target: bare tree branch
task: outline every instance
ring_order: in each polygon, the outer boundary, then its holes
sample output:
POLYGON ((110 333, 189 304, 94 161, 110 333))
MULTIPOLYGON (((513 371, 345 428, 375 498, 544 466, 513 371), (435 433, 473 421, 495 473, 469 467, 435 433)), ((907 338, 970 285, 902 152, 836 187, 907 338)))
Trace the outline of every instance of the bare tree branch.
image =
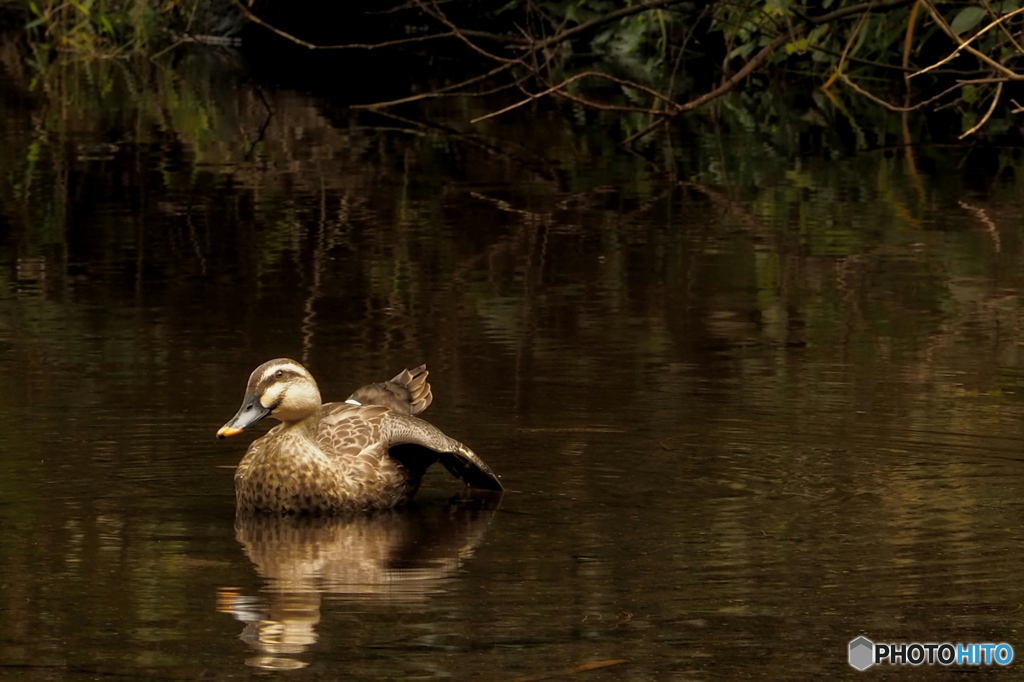
POLYGON ((510 70, 516 64, 510 63, 504 63, 485 73, 448 86, 426 93, 422 93, 399 99, 360 105, 351 105, 356 109, 379 109, 422 100, 444 96, 449 93, 464 94, 458 91, 477 83, 485 81, 503 72, 510 70))
POLYGON ((494 61, 501 63, 519 62, 521 60, 515 59, 507 59, 491 53, 478 46, 469 39, 459 27, 452 23, 438 6, 436 2, 431 2, 429 5, 422 0, 413 0, 417 6, 424 12, 448 28, 452 34, 471 49, 485 57, 494 61))
POLYGON ((629 107, 614 105, 605 105, 575 97, 561 91, 568 85, 585 77, 599 77, 619 84, 625 87, 636 88, 651 95, 669 107, 674 108, 679 107, 676 103, 654 90, 631 81, 615 77, 601 72, 587 71, 573 76, 539 93, 531 94, 525 99, 501 109, 476 118, 471 120, 470 123, 476 123, 502 114, 522 106, 532 101, 554 93, 560 94, 576 101, 580 101, 596 108, 608 110, 648 113, 659 115, 664 115, 664 110, 636 107, 629 107))
POLYGON ((1001 78, 997 79, 989 78, 959 80, 956 84, 929 98, 913 105, 901 107, 890 103, 863 89, 844 74, 839 74, 838 78, 840 79, 859 94, 891 111, 903 113, 914 111, 925 107, 941 99, 947 95, 968 85, 998 83, 1004 83, 1007 79, 1001 78))
POLYGON ((568 40, 602 25, 616 21, 629 16, 656 9, 662 9, 689 1, 687 0, 653 0, 648 2, 643 2, 614 11, 560 32, 548 39, 532 43, 529 48, 531 51, 543 50, 568 40))
POLYGON ((990 107, 980 121, 974 126, 959 136, 961 140, 977 131, 979 129, 988 121, 1000 100, 1003 87, 1003 82, 997 83, 996 91, 993 97, 990 107))
POLYGON ((971 42, 981 35, 997 25, 1004 19, 1020 12, 1024 12, 1024 8, 1018 9, 991 23, 968 40, 964 42, 951 28, 929 0, 920 0, 931 15, 936 24, 954 41, 958 44, 958 48, 953 53, 943 60, 908 77, 926 72, 958 56, 961 50, 965 50, 993 68, 1002 73, 1009 79, 1018 80, 1024 79, 1024 75, 1017 73, 971 46, 971 42))
POLYGON ((325 45, 314 44, 276 27, 255 14, 240 0, 232 0, 238 9, 251 21, 265 28, 275 34, 287 40, 310 50, 371 50, 396 47, 411 44, 443 39, 472 37, 484 39, 500 43, 525 45, 526 41, 521 38, 491 33, 467 30, 463 29, 458 31, 452 30, 447 32, 399 39, 374 43, 349 43, 325 45))

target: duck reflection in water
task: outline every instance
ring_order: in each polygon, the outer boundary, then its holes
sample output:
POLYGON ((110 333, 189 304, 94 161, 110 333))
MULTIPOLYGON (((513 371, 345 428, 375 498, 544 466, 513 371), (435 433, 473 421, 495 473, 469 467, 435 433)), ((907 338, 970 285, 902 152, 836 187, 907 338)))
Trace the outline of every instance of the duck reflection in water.
POLYGON ((466 491, 467 495, 443 504, 331 516, 239 514, 236 519, 236 537, 264 582, 261 597, 244 596, 236 586, 218 590, 218 609, 246 623, 241 638, 259 653, 245 661, 251 666, 275 670, 300 668, 309 664, 299 656, 316 643, 322 596, 329 595, 335 600, 384 603, 416 603, 444 591, 462 564, 481 545, 500 501, 500 495, 466 491))
POLYGON ((323 404, 313 375, 295 360, 279 359, 266 362, 251 373, 242 407, 216 434, 221 438, 238 434, 267 415, 283 422, 250 445, 235 474, 237 507, 236 536, 264 582, 265 598, 246 597, 234 586, 219 590, 218 609, 248 623, 241 637, 260 653, 246 662, 264 669, 301 668, 307 663, 297 657, 316 642, 322 595, 383 602, 420 601, 439 591, 481 542, 500 500, 502 487, 496 474, 466 446, 417 416, 433 402, 425 366, 403 371, 389 381, 360 388, 344 402, 323 404), (398 508, 412 500, 429 465, 439 461, 451 474, 479 491, 471 491, 436 514, 412 507, 398 508))
POLYGON ((403 371, 389 381, 360 388, 346 402, 322 404, 318 386, 309 371, 296 361, 285 358, 268 361, 252 371, 241 408, 216 434, 221 438, 236 435, 268 415, 282 422, 250 445, 235 473, 236 501, 240 512, 319 514, 388 509, 410 502, 417 491, 426 468, 439 461, 450 473, 472 487, 501 491, 500 480, 471 449, 417 416, 431 404, 432 395, 425 366, 403 371))

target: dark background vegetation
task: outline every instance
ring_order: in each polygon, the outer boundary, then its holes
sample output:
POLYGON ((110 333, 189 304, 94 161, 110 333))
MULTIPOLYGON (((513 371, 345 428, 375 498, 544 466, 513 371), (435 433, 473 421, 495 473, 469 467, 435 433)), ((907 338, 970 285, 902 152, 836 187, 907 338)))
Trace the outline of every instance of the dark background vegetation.
MULTIPOLYGON (((21 44, 33 79, 43 78, 60 63, 142 57, 173 68, 197 44, 228 51, 248 61, 256 78, 335 97, 340 103, 393 110, 411 101, 454 95, 504 93, 503 102, 475 119, 539 99, 556 98, 621 117, 620 140, 633 144, 664 124, 714 103, 737 88, 750 98, 737 105, 741 114, 761 121, 780 93, 807 116, 822 116, 827 106, 836 107, 857 126, 871 125, 873 109, 910 114, 907 128, 917 127, 929 115, 929 134, 943 141, 975 135, 1017 141, 1024 17, 1019 0, 825 2, 781 0, 607 2, 458 2, 431 0, 338 3, 219 0, 98 0, 70 3, 53 0, 4 0, 0 5, 0 19, 21 44)), ((913 133, 906 133, 903 144, 915 142, 913 133)))

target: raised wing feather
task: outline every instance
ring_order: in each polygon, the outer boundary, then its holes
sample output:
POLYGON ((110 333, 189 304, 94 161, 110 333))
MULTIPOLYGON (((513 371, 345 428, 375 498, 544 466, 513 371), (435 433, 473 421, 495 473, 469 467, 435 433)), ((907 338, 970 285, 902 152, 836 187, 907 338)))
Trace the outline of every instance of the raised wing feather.
POLYGON ((415 415, 424 411, 432 403, 432 394, 430 384, 426 381, 429 374, 425 364, 413 369, 404 369, 389 381, 371 384, 358 389, 349 396, 346 402, 354 402, 360 405, 375 405, 387 407, 400 414, 415 415))

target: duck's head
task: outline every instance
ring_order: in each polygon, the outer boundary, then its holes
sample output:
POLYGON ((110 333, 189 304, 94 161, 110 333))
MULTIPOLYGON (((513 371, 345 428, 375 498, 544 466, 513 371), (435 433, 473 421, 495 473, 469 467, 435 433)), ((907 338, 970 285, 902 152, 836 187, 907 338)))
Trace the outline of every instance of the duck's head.
POLYGON ((268 415, 287 423, 298 422, 316 413, 321 405, 321 397, 316 382, 306 368, 294 360, 282 358, 266 362, 255 369, 249 379, 242 405, 236 414, 217 433, 218 439, 236 435, 268 415))

